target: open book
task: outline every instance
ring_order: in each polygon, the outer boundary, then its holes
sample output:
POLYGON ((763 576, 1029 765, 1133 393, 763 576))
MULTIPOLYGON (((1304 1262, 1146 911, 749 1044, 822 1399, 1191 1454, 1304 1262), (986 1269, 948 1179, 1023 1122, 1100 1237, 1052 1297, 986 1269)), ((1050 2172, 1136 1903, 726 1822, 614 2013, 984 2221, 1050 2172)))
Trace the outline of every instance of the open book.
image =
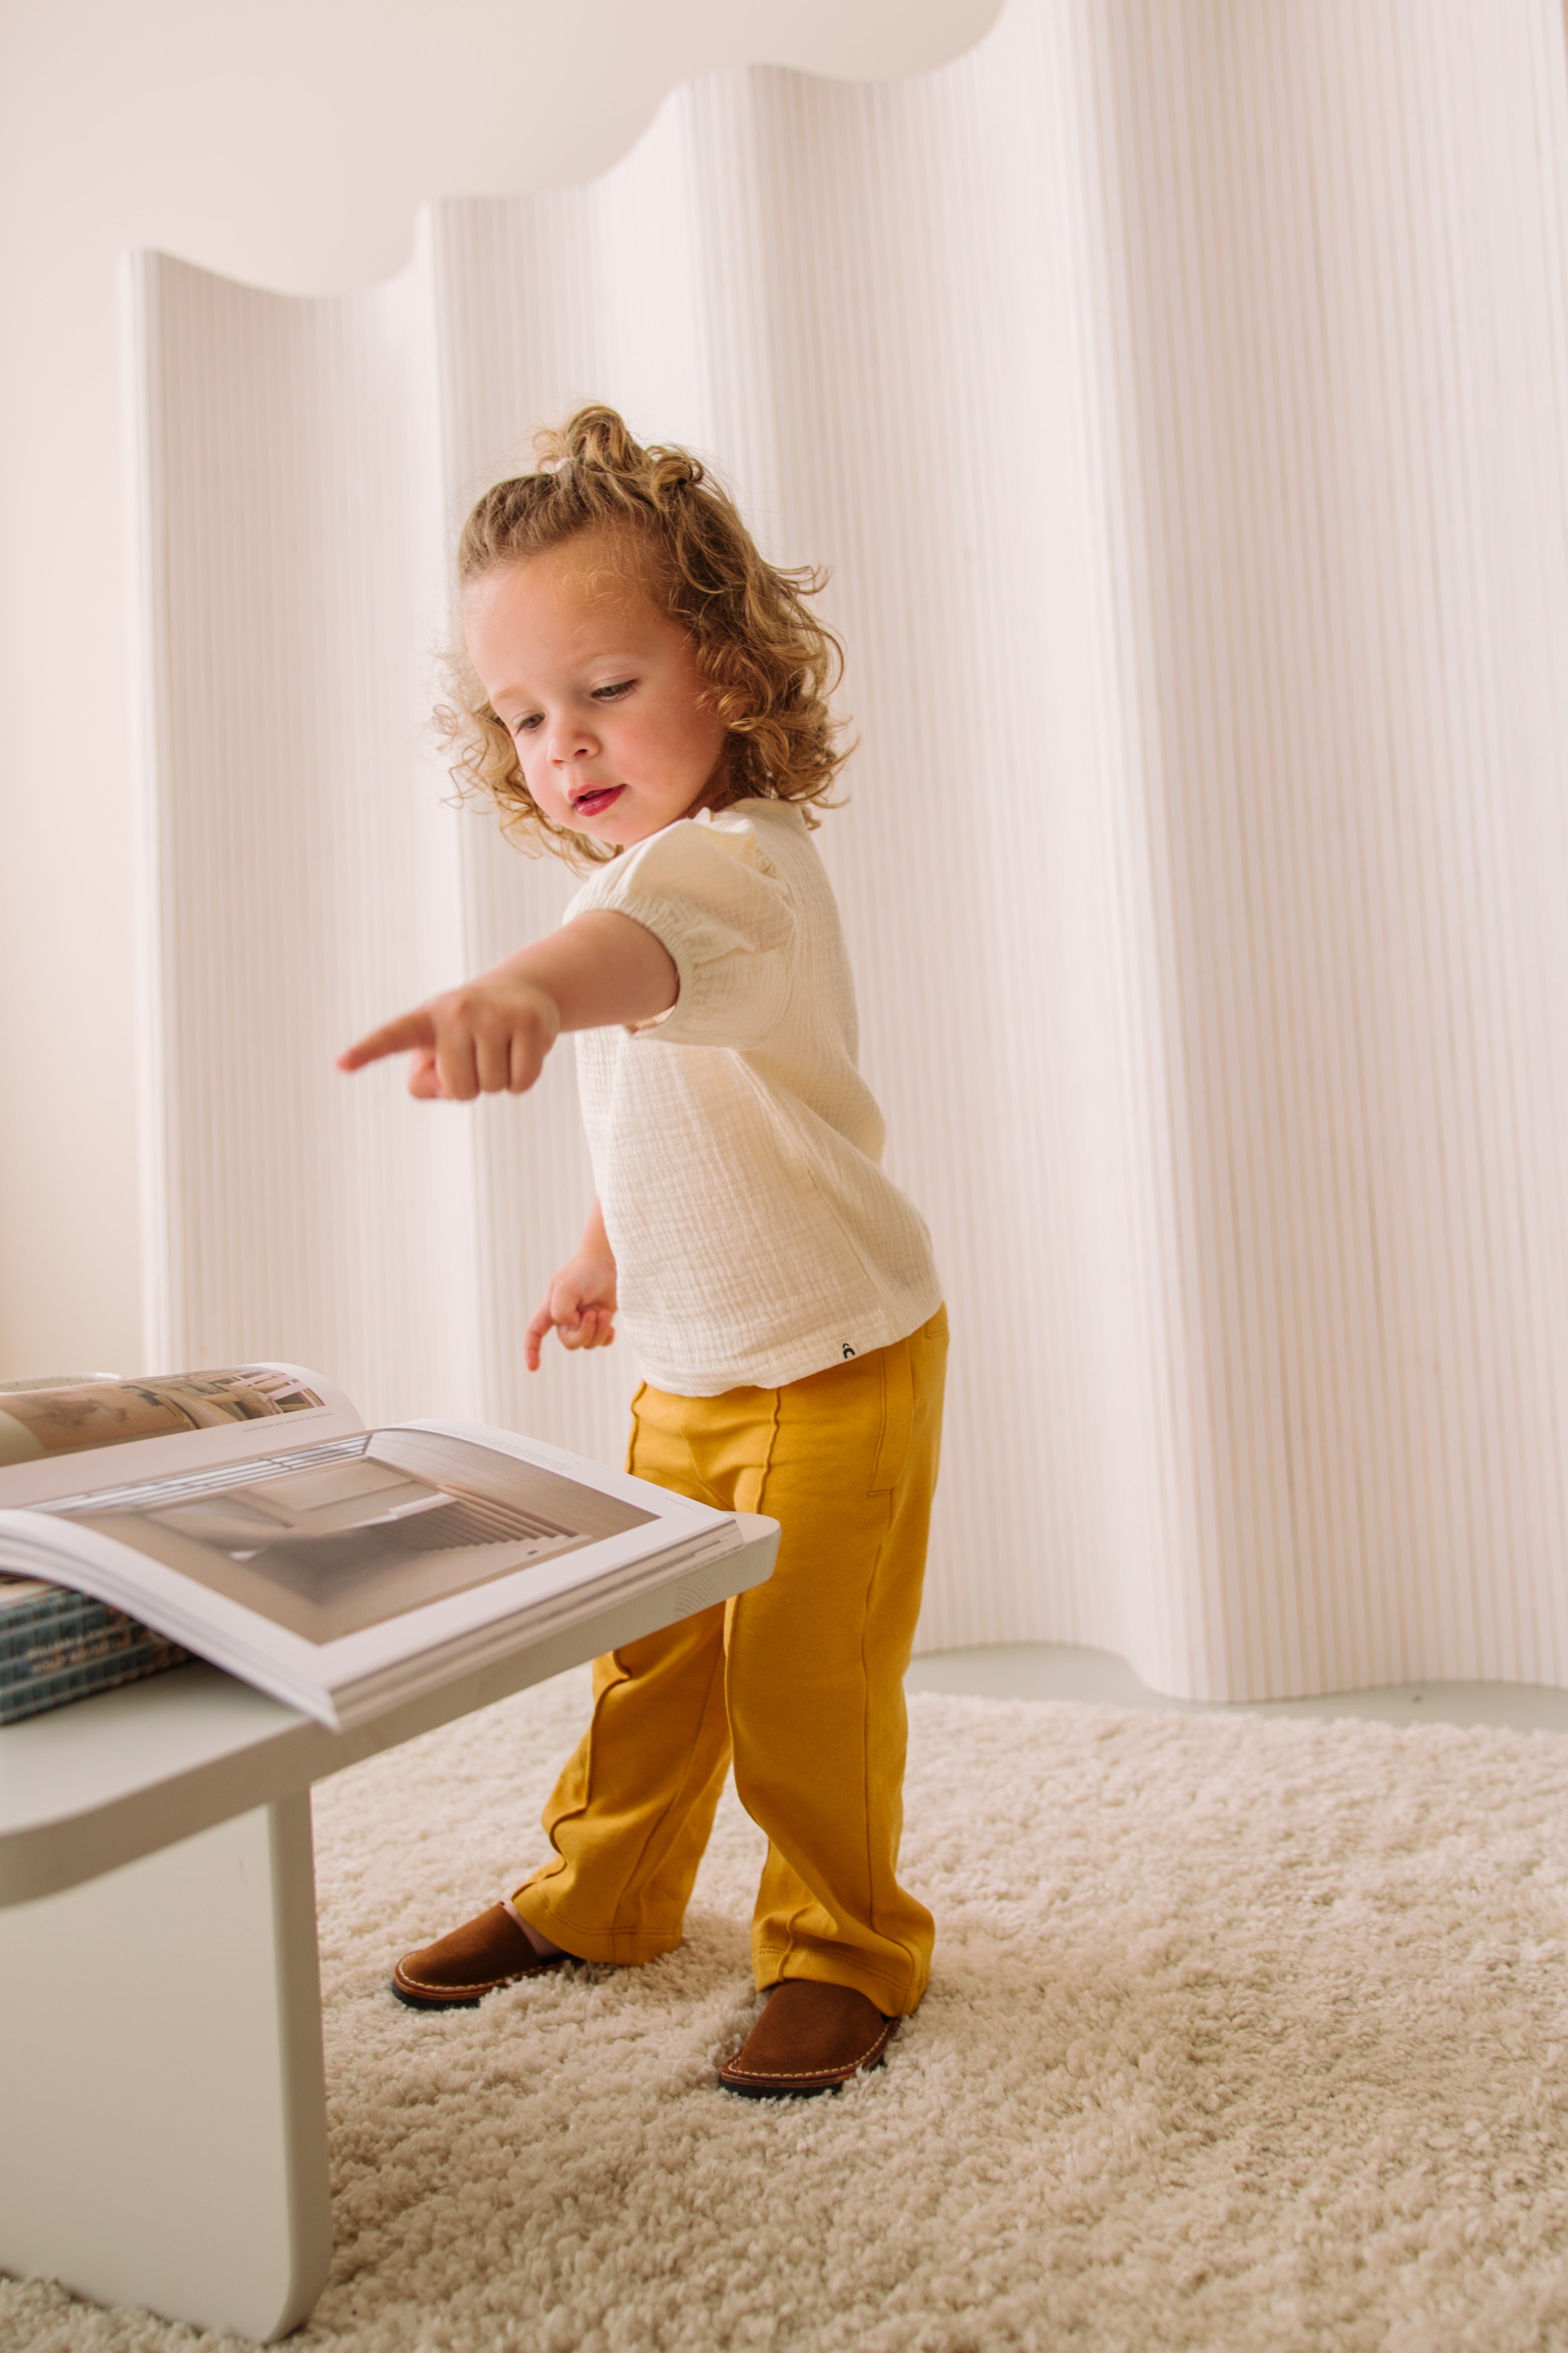
POLYGON ((0 1572, 82 1592, 336 1729, 502 1652, 567 1628, 608 1600, 629 1596, 737 1547, 742 1536, 733 1517, 525 1437, 467 1424, 419 1420, 369 1431, 344 1395, 321 1377, 289 1365, 258 1366, 135 1380, 102 1377, 0 1390, 0 1572))

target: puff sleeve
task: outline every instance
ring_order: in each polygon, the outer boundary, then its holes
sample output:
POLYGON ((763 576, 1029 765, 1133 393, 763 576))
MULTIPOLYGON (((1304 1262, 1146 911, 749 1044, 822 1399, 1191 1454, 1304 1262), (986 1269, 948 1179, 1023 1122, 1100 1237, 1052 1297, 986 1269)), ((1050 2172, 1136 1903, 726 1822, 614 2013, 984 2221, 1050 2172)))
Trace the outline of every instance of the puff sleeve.
POLYGON ((793 988, 796 922, 789 893, 748 821, 679 819, 594 877, 571 901, 567 918, 595 910, 621 913, 641 923, 663 944, 678 968, 678 1002, 654 1022, 638 1026, 637 1035, 664 1042, 746 1050, 762 1046, 777 1030, 788 1012, 793 988))

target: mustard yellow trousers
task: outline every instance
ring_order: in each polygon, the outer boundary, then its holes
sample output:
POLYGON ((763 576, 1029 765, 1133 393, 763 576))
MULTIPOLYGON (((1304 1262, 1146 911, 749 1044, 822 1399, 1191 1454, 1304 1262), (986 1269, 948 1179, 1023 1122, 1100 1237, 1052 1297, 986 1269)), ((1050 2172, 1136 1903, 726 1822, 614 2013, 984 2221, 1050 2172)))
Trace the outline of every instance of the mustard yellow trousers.
POLYGON ((908 1339, 776 1389, 742 1388, 706 1399, 641 1388, 635 1401, 628 1467, 637 1475, 721 1509, 765 1513, 782 1526, 777 1565, 768 1583, 596 1661, 591 1725, 556 1785, 542 1820, 555 1856, 511 1899, 529 1923, 579 1958, 639 1964, 674 1948, 731 1757, 740 1800, 770 1840, 752 1928, 752 1964, 759 1988, 798 1977, 857 1988, 889 2016, 912 2010, 928 1983, 932 1918, 897 1880, 907 1730, 903 1688, 921 1600, 931 1504, 937 1473, 947 1326, 942 1311, 908 1339))

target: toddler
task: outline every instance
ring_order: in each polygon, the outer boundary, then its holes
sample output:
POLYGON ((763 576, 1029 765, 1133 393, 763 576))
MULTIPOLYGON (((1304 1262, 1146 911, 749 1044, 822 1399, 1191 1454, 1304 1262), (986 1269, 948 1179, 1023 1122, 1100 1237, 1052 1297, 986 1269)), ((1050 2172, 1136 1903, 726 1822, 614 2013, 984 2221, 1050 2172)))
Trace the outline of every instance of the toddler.
POLYGON ((347 1071, 406 1049, 415 1095, 461 1099, 531 1088, 561 1032, 576 1032, 580 1091, 598 1193, 577 1251, 554 1276, 524 1340, 531 1368, 552 1330, 569 1350, 608 1345, 622 1316, 647 1375, 634 1401, 629 1470, 719 1509, 768 1514, 783 1530, 774 1575, 763 1586, 596 1662, 592 1720, 543 1816, 553 1857, 509 1898, 396 1964, 395 1991, 414 2006, 458 2006, 566 1959, 638 1965, 674 1948, 726 1772, 769 1841, 751 1936, 755 1980, 769 2000, 720 2080, 752 2097, 818 2093, 872 2065, 927 1985, 933 1923, 897 1878, 907 1727, 902 1686, 917 1619, 938 1450, 947 1326, 924 1222, 879 1169, 884 1123, 857 1068, 856 1004, 836 906, 810 835, 841 761, 826 699, 838 649, 805 601, 821 581, 766 564, 731 502, 687 452, 638 447, 615 412, 594 406, 541 442, 542 470, 489 491, 466 522, 459 553, 463 649, 445 723, 459 775, 490 794, 509 830, 592 870, 558 930, 480 977, 377 1029, 341 1058, 347 1071))

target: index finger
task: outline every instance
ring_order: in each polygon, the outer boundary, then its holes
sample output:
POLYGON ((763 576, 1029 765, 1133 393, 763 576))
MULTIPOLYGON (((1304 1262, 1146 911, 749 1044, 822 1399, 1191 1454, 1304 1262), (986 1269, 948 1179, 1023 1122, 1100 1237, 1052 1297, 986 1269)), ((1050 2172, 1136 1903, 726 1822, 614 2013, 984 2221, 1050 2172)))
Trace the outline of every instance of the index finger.
POLYGON ((526 1367, 536 1372, 540 1368, 542 1343, 553 1324, 553 1318, 548 1298, 531 1319, 526 1330, 524 1345, 526 1367))
POLYGON ((397 1018, 362 1038, 337 1058, 336 1068, 350 1072, 397 1052, 420 1047, 434 1047, 436 1040, 435 1025, 428 1012, 421 1008, 397 1018))

